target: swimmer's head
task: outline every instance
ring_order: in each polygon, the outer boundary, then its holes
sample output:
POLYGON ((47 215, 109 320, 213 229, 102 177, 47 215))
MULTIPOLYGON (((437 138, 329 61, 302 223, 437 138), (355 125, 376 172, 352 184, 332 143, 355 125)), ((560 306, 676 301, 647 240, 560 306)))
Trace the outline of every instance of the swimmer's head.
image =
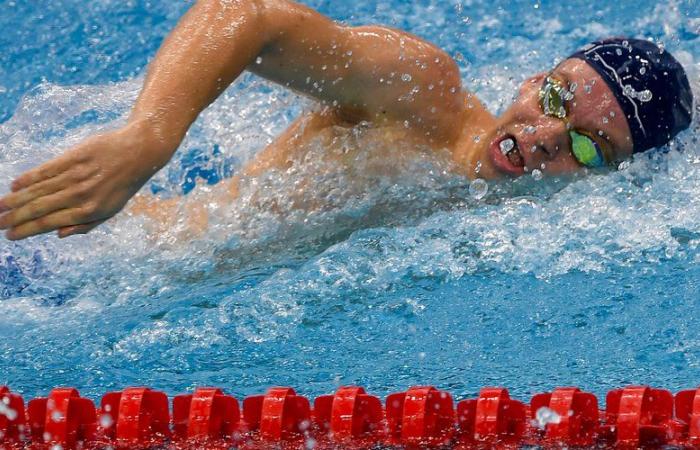
POLYGON ((549 73, 537 75, 525 81, 515 102, 498 121, 498 129, 489 149, 490 159, 496 171, 517 176, 534 169, 556 174, 572 172, 584 166, 593 167, 610 166, 636 153, 663 146, 681 131, 689 127, 692 119, 693 98, 688 79, 682 66, 670 53, 650 42, 636 39, 612 38, 589 44, 566 59, 549 73))

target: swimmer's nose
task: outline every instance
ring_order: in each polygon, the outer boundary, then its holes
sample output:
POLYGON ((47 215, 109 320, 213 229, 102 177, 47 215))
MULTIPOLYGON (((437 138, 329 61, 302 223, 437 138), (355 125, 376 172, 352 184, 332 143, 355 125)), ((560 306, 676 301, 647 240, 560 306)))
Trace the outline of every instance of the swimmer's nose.
POLYGON ((554 160, 560 155, 568 151, 569 144, 567 127, 563 121, 542 115, 535 124, 524 125, 521 140, 524 152, 530 153, 526 160, 531 159, 530 166, 538 167, 543 163, 554 160))

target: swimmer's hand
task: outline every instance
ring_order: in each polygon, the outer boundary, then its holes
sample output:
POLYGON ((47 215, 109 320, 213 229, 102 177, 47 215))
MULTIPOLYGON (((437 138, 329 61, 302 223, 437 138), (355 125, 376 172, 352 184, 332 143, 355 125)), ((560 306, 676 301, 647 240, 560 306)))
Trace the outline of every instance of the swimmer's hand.
POLYGON ((120 211, 128 201, 154 173, 164 165, 172 153, 170 149, 161 151, 163 144, 154 139, 146 126, 140 123, 130 123, 123 128, 89 138, 60 156, 21 175, 13 181, 10 193, 0 199, 0 229, 6 230, 6 237, 13 241, 56 230, 61 238, 76 234, 87 233, 120 211))

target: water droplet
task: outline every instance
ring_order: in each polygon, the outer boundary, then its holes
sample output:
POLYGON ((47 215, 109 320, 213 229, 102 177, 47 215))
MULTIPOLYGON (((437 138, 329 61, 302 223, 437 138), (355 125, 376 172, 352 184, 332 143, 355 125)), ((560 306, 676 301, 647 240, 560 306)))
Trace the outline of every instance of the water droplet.
POLYGON ((642 76, 643 75, 646 73, 646 69, 645 67, 641 67, 639 70, 639 72, 642 76))
POLYGON ((603 117, 602 119, 602 123, 605 124, 607 124, 609 121, 607 117, 603 117))
POLYGON ((501 151, 502 154, 505 155, 511 151, 514 148, 515 144, 513 139, 509 138, 500 142, 499 147, 501 151))
POLYGON ((401 77, 402 81, 407 82, 413 81, 412 80, 412 76, 410 74, 406 73, 404 73, 401 77))
POLYGON ((532 178, 537 181, 540 181, 543 177, 543 176, 542 172, 538 169, 533 169, 531 173, 532 178))
POLYGON ((100 418, 100 426, 103 428, 109 428, 114 422, 111 415, 109 414, 103 414, 100 418))
POLYGON ((473 180, 470 184, 469 189, 470 196, 474 199, 479 200, 483 198, 487 195, 488 191, 488 183, 482 179, 478 178, 473 180))
POLYGON ((542 407, 537 410, 536 415, 536 422, 538 426, 542 429, 548 424, 558 424, 561 422, 561 418, 556 412, 549 408, 545 407, 542 407))
POLYGON ((259 65, 260 64, 261 64, 263 60, 262 57, 258 56, 255 61, 255 63, 259 65))
POLYGON ((644 102, 648 102, 652 100, 653 96, 652 92, 649 90, 643 90, 645 91, 638 92, 637 97, 640 101, 644 102))
POLYGON ((528 134, 534 134, 537 130, 538 129, 534 126, 529 125, 524 128, 523 131, 528 134))
POLYGON ((623 171, 629 168, 631 163, 628 161, 624 161, 619 164, 618 169, 619 171, 623 171))
POLYGON ((476 143, 480 142, 481 138, 479 135, 473 137, 473 141, 476 143))

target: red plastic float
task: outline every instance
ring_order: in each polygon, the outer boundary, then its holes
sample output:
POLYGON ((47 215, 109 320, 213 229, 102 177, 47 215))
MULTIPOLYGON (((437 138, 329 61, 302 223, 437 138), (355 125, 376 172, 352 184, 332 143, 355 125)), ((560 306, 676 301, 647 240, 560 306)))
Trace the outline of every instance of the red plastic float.
POLYGON ((483 388, 478 399, 464 400, 458 404, 457 412, 461 438, 464 443, 492 443, 496 442, 509 443, 517 443, 524 437, 527 426, 527 408, 522 402, 511 399, 508 390, 503 388, 483 388))
POLYGON ((167 396, 163 393, 144 387, 132 387, 119 392, 111 392, 102 397, 100 421, 105 436, 123 445, 132 445, 143 443, 157 442, 170 437, 170 416, 167 396))
POLYGON ((695 448, 700 448, 700 387, 699 389, 682 391, 677 394, 675 398, 675 404, 676 418, 685 425, 682 435, 687 439, 687 443, 695 448))
POLYGON ((80 442, 94 440, 97 432, 97 418, 94 404, 91 400, 80 397, 79 392, 73 388, 57 388, 52 390, 48 398, 37 398, 28 402, 27 412, 32 442, 45 443, 55 447, 64 448, 73 448, 80 442))
POLYGON ((677 440, 679 432, 682 426, 680 422, 673 420, 674 398, 670 391, 642 386, 632 386, 624 389, 611 391, 607 394, 606 401, 607 408, 605 416, 605 424, 602 428, 601 433, 606 441, 619 447, 632 448, 659 446, 664 446, 677 440))
POLYGON ((223 390, 216 388, 198 388, 193 395, 180 395, 173 398, 173 429, 175 436, 181 439, 190 439, 205 440, 210 439, 217 440, 230 438, 239 426, 240 412, 238 401, 234 398, 223 394, 223 390))
POLYGON ((366 394, 364 387, 340 387, 334 395, 327 395, 316 398, 314 402, 314 421, 320 433, 327 432, 330 440, 337 442, 346 442, 353 439, 361 439, 374 437, 381 432, 383 413, 381 401, 376 397, 366 394))
POLYGON ((243 416, 248 430, 258 432, 260 438, 264 441, 274 441, 299 439, 309 429, 311 422, 311 411, 308 399, 296 395, 294 389, 286 387, 274 387, 269 389, 265 396, 254 396, 246 398, 243 403, 243 416))
POLYGON ((204 449, 243 448, 248 450, 274 448, 294 449, 359 448, 396 445, 402 448, 514 448, 525 445, 547 448, 577 447, 614 448, 660 448, 700 449, 700 389, 680 391, 675 397, 669 391, 645 386, 633 386, 609 392, 606 398, 607 411, 599 411, 597 397, 574 387, 561 388, 533 396, 528 408, 523 402, 513 399, 505 388, 484 388, 477 399, 462 400, 455 408, 450 394, 432 387, 414 387, 405 392, 389 394, 383 408, 381 401, 360 387, 341 387, 335 394, 316 397, 312 409, 309 400, 287 387, 271 388, 265 395, 248 397, 243 402, 242 415, 237 400, 217 388, 197 388, 193 394, 179 395, 172 399, 172 416, 167 396, 161 392, 141 387, 105 394, 98 411, 91 400, 84 398, 74 388, 56 388, 46 398, 31 399, 25 408, 24 398, 0 385, 0 449, 101 449, 105 448, 204 449))
POLYGON ((544 424, 544 433, 543 438, 546 442, 555 443, 561 443, 575 447, 592 446, 595 442, 599 424, 599 414, 597 398, 593 394, 582 392, 579 388, 573 387, 558 388, 551 393, 536 394, 530 402, 531 417, 536 417, 538 411, 542 408, 549 408, 556 416, 556 420, 544 424))
POLYGON ((0 386, 0 442, 20 442, 24 438, 26 423, 24 401, 22 397, 11 392, 7 386, 0 386))
POLYGON ((433 387, 414 387, 403 393, 390 394, 386 400, 386 416, 389 435, 388 444, 418 445, 442 445, 450 441, 454 433, 454 410, 452 398, 447 392, 440 391, 433 387))

